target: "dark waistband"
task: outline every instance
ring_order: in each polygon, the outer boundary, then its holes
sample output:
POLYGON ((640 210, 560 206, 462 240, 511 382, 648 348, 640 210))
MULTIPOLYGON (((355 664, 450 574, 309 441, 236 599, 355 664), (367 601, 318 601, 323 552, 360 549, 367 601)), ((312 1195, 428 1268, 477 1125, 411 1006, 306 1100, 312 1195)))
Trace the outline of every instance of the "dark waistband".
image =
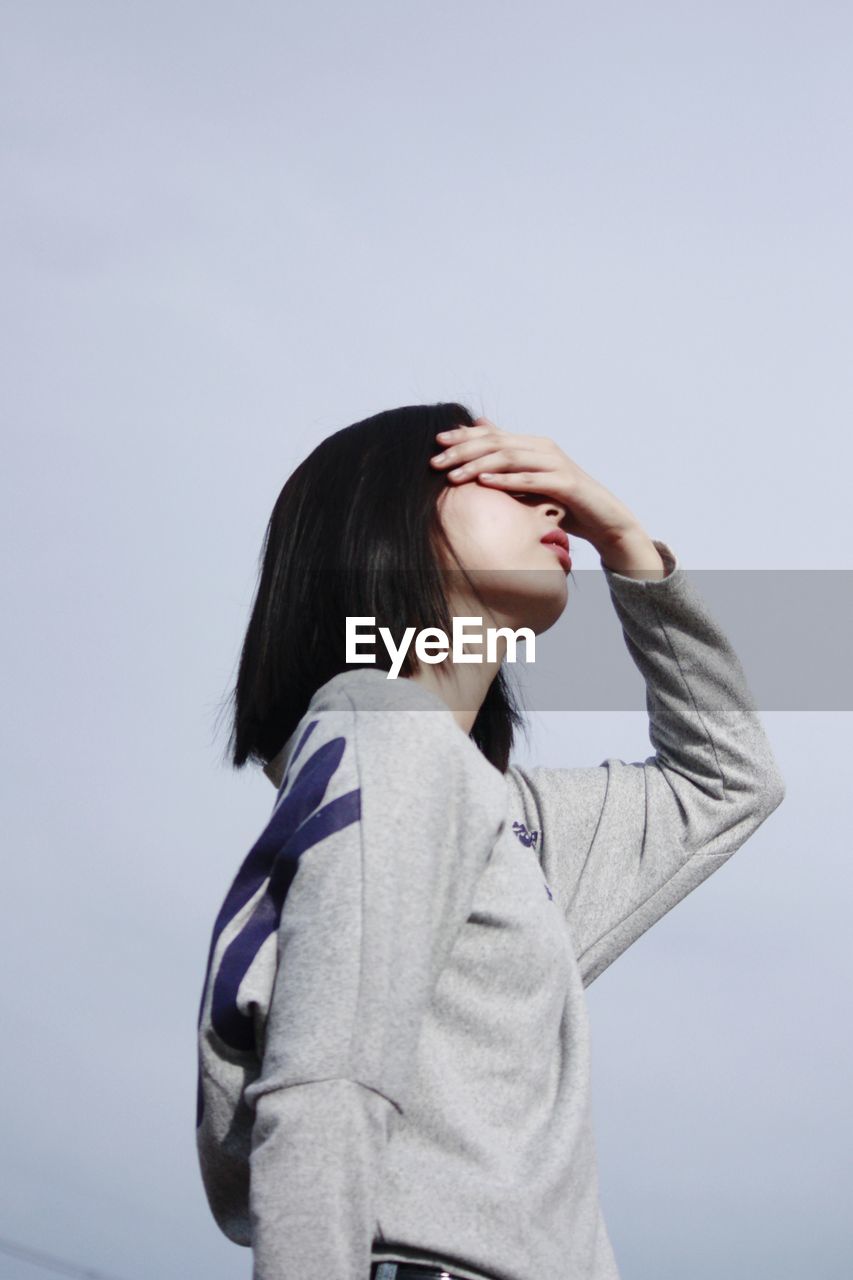
POLYGON ((456 1273, 436 1266, 406 1262, 399 1262, 389 1261, 381 1262, 375 1261, 371 1267, 371 1280, 463 1280, 456 1273))

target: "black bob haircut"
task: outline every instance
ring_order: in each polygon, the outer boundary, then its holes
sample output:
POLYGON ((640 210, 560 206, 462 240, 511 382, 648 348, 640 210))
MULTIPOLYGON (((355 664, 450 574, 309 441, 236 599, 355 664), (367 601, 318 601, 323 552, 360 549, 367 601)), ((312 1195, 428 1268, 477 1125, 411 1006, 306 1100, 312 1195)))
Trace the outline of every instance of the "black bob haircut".
MULTIPOLYGON (((377 643, 374 663, 345 661, 344 618, 373 617, 396 638, 408 627, 438 626, 449 635, 452 631, 439 548, 444 547, 451 561, 458 564, 442 527, 436 502, 448 482, 444 473, 429 465, 429 458, 442 450, 435 437, 439 431, 476 424, 466 406, 452 402, 409 406, 384 411, 343 428, 323 440, 287 479, 272 510, 260 555, 259 580, 240 657, 236 683, 228 699, 233 704, 227 761, 237 770, 249 761, 266 766, 294 732, 316 690, 340 672, 365 666, 390 671, 391 659, 383 645, 377 643)), ((516 728, 525 722, 502 665, 490 686, 469 735, 487 759, 503 773, 507 771, 516 728)), ((413 675, 418 660, 409 648, 399 673, 413 675)))

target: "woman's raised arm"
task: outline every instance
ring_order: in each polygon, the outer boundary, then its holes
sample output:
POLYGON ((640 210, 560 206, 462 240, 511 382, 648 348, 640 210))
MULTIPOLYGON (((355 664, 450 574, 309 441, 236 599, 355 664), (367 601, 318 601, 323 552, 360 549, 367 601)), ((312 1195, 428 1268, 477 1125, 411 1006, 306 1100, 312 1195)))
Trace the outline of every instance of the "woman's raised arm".
POLYGON ((654 539, 668 572, 664 578, 628 578, 602 565, 629 653, 645 680, 650 739, 656 753, 640 763, 609 758, 595 768, 510 767, 507 778, 530 829, 539 830, 538 851, 546 879, 554 891, 571 928, 585 986, 589 984, 636 939, 736 851, 780 803, 786 790, 737 656, 667 543, 654 539))

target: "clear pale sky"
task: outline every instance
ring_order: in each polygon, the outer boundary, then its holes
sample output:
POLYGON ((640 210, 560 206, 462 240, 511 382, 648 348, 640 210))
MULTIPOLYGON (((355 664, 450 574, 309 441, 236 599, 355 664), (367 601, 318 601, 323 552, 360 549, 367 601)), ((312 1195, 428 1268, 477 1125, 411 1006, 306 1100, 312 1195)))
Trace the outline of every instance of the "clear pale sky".
MULTIPOLYGON (((851 245, 853 9, 841 3, 605 4, 517 3, 40 3, 6 5, 2 43, 5 464, 3 468, 5 876, 0 1236, 123 1280, 249 1280, 252 1256, 221 1236, 207 1208, 195 1155, 195 1020, 213 920, 232 876, 267 819, 275 793, 262 773, 224 768, 215 716, 235 674, 265 525, 287 474, 328 433, 393 405, 459 399, 509 430, 550 435, 694 569, 850 570, 851 245)), ((730 862, 644 936, 590 987, 594 1100, 604 1212, 624 1280, 848 1280, 853 1244, 851 1213, 850 713, 770 711, 763 718, 788 787, 784 804, 730 862)), ((532 743, 517 756, 555 766, 644 759, 651 751, 642 712, 537 712, 532 743)), ((0 1253, 0 1280, 30 1280, 49 1271, 0 1253)), ((576 568, 598 566, 592 547, 574 544, 576 568)))

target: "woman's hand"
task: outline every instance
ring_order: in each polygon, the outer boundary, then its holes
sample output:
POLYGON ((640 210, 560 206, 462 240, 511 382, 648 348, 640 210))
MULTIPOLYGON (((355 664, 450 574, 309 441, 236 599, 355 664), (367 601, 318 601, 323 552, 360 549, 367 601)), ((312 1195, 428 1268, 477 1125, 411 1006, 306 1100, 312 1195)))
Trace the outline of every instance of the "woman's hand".
MULTIPOLYGON (((484 485, 509 491, 545 495, 566 506, 566 517, 560 524, 569 534, 588 540, 602 556, 628 546, 639 547, 652 543, 635 516, 621 501, 579 467, 551 438, 508 433, 481 416, 473 427, 462 427, 439 433, 436 440, 447 447, 444 453, 433 455, 429 460, 435 468, 453 467, 447 472, 448 480, 458 483, 475 479, 484 485)), ((659 553, 651 545, 656 559, 659 553)))

